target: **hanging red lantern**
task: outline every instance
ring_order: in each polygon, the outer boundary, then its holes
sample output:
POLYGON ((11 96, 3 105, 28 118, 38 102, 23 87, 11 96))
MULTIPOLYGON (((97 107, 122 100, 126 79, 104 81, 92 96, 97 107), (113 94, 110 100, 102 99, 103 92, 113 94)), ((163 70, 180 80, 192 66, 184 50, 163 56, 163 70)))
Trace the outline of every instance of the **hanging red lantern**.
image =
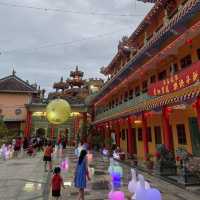
POLYGON ((172 108, 168 107, 167 106, 166 110, 168 114, 172 112, 172 108))
POLYGON ((193 42, 191 38, 186 40, 186 44, 191 47, 192 47, 192 44, 193 42))

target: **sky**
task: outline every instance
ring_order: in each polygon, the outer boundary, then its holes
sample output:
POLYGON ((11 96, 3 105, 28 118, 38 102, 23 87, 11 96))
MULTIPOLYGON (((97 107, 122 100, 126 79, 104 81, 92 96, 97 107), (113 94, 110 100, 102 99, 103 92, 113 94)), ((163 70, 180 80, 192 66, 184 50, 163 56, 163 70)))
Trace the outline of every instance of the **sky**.
POLYGON ((152 4, 139 2, 135 0, 0 0, 0 78, 12 74, 13 67, 17 73, 17 76, 32 83, 36 83, 48 91, 52 91, 52 86, 54 82, 59 81, 62 75, 65 81, 68 78, 70 71, 74 69, 77 64, 81 70, 85 72, 85 78, 97 77, 98 78, 105 78, 100 72, 100 68, 109 64, 116 53, 119 40, 125 35, 129 36, 136 28, 153 5, 152 4))

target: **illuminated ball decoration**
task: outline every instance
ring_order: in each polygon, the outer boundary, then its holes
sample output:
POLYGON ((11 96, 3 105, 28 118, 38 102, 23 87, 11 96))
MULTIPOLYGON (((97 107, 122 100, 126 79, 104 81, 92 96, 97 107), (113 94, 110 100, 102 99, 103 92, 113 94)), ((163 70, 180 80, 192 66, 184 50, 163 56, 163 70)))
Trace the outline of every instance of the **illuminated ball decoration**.
POLYGON ((66 159, 64 160, 60 163, 60 166, 61 170, 67 172, 69 168, 68 160, 66 159))
POLYGON ((109 200, 125 200, 125 196, 123 192, 119 191, 115 191, 110 193, 109 194, 109 200))
POLYGON ((61 124, 67 121, 67 120, 70 116, 71 110, 71 108, 68 102, 64 100, 60 99, 58 99, 51 101, 47 106, 46 110, 47 114, 47 118, 50 123, 55 124, 61 124))

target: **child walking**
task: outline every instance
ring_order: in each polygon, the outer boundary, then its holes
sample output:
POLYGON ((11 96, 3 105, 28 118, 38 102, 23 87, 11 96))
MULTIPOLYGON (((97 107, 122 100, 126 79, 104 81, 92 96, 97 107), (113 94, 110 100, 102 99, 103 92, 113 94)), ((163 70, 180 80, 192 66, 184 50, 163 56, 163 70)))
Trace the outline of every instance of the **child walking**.
POLYGON ((56 167, 54 170, 54 174, 52 178, 51 184, 52 188, 52 197, 54 200, 58 200, 61 199, 61 187, 63 187, 65 189, 63 181, 63 179, 60 174, 61 170, 60 167, 56 167))
POLYGON ((75 183, 75 187, 79 189, 79 193, 78 200, 84 200, 84 190, 86 187, 86 177, 87 177, 89 181, 90 179, 88 171, 87 155, 87 151, 86 150, 82 150, 80 154, 76 169, 75 173, 75 177, 74 181, 75 183))
POLYGON ((53 148, 51 142, 49 142, 47 147, 45 148, 44 152, 44 156, 43 161, 45 162, 44 167, 45 172, 49 171, 47 169, 47 162, 49 165, 49 169, 51 172, 52 168, 52 159, 51 155, 53 152, 53 148))

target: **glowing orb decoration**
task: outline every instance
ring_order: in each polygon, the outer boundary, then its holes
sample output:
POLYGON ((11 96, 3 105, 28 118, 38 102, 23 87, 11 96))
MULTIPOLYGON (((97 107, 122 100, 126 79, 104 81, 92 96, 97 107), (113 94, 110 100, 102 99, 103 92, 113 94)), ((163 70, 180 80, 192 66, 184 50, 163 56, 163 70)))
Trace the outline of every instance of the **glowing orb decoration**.
POLYGON ((109 153, 107 149, 103 149, 102 153, 104 156, 108 156, 109 153))
POLYGON ((112 173, 112 184, 114 189, 119 189, 121 186, 121 174, 117 173, 112 173))
POLYGON ((128 189, 130 193, 135 193, 137 188, 137 184, 136 171, 133 169, 131 169, 132 178, 128 185, 128 189))
POLYGON ((110 165, 108 169, 109 175, 112 176, 114 175, 112 174, 118 174, 121 178, 123 175, 123 170, 121 166, 120 166, 118 162, 114 161, 111 157, 110 161, 110 165))
POLYGON ((119 191, 114 191, 116 192, 110 192, 109 195, 109 200, 125 200, 125 196, 123 192, 119 191))
MULTIPOLYGON (((138 188, 136 191, 136 196, 135 194, 136 198, 134 199, 139 200, 147 200, 146 197, 146 190, 143 188, 138 188)), ((154 199, 153 198, 153 200, 154 200, 154 199)))
POLYGON ((47 116, 48 121, 53 124, 61 124, 67 121, 67 120, 70 116, 71 110, 71 108, 68 102, 64 100, 60 99, 56 99, 56 100, 51 101, 47 106, 46 110, 47 116))
POLYGON ((153 200, 151 199, 156 200, 162 200, 162 197, 160 191, 154 188, 150 189, 149 188, 146 192, 146 200, 153 200))
POLYGON ((62 171, 68 171, 69 167, 68 160, 66 159, 64 160, 60 163, 60 167, 62 171))

